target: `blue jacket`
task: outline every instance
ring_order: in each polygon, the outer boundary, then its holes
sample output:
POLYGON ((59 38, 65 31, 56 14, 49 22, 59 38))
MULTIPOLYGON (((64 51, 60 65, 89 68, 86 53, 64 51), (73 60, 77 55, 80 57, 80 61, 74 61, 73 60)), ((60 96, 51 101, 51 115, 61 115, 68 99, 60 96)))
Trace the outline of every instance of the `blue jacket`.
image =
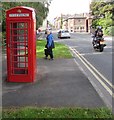
POLYGON ((47 37, 46 40, 47 38, 47 47, 50 48, 48 47, 54 48, 54 45, 53 36, 51 32, 47 37))

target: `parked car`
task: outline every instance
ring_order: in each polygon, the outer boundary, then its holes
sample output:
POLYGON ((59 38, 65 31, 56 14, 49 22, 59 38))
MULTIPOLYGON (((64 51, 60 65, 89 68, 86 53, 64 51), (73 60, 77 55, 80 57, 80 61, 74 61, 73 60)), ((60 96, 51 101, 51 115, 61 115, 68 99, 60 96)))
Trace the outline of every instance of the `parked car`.
POLYGON ((69 31, 67 30, 60 30, 58 33, 58 38, 70 38, 71 37, 69 31))

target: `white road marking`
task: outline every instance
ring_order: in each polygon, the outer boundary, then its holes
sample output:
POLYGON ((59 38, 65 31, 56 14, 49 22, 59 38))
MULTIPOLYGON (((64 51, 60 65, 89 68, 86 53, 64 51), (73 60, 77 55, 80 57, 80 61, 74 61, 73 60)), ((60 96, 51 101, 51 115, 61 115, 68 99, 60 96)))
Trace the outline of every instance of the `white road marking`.
MULTIPOLYGON (((114 87, 110 81, 109 83, 109 80, 104 77, 91 63, 90 65, 90 61, 89 63, 83 56, 81 56, 92 68, 96 73, 100 75, 100 77, 104 79, 106 83, 107 82, 114 90, 114 87)), ((78 51, 76 49, 75 51, 80 55, 78 51)))
POLYGON ((105 80, 105 82, 107 82, 114 89, 114 86, 112 85, 112 83, 109 82, 109 80, 107 80, 98 70, 97 71, 95 67, 92 66, 83 56, 79 54, 78 51, 75 50, 75 49, 73 49, 73 48, 69 47, 72 52, 81 60, 82 63, 87 67, 87 68, 108 92, 114 98, 114 94, 112 93, 112 91, 98 76, 99 75, 100 77, 105 80), (97 73, 98 75, 95 74, 97 73), (89 66, 91 66, 91 68, 89 66), (83 59, 85 59, 83 60, 83 59), (85 61, 87 61, 85 62, 85 61), (91 69, 91 68, 93 68, 91 69), (92 69, 94 69, 92 70, 92 69), (93 71, 93 70, 95 70, 93 71), (96 71, 94 72, 94 71, 96 71), (95 72, 96 72, 96 73, 95 72))

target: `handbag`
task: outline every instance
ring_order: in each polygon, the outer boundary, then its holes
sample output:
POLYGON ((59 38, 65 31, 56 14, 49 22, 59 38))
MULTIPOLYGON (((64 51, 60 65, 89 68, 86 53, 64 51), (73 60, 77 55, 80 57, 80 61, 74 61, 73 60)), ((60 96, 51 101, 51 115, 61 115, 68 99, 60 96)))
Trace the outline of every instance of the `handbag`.
POLYGON ((46 56, 49 55, 49 51, 46 47, 44 50, 44 52, 46 56))

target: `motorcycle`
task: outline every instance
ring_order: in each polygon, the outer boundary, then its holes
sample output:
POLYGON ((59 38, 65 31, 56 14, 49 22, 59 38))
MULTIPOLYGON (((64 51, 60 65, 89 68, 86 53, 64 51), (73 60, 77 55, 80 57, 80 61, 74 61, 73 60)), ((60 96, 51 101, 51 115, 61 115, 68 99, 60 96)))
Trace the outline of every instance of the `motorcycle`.
POLYGON ((93 48, 96 50, 100 50, 98 51, 103 52, 105 45, 106 47, 105 41, 103 37, 93 37, 93 42, 92 40, 93 48))

